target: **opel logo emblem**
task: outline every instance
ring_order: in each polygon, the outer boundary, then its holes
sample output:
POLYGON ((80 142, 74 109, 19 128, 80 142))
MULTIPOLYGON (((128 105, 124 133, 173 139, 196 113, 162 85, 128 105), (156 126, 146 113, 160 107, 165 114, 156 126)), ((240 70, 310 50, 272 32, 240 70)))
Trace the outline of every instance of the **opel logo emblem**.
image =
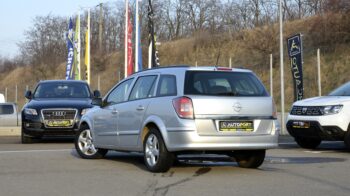
POLYGON ((65 116, 66 114, 66 112, 64 111, 56 111, 52 112, 52 115, 55 116, 65 116))
POLYGON ((233 105, 234 111, 239 112, 240 112, 242 108, 241 104, 237 102, 238 103, 236 103, 233 105))

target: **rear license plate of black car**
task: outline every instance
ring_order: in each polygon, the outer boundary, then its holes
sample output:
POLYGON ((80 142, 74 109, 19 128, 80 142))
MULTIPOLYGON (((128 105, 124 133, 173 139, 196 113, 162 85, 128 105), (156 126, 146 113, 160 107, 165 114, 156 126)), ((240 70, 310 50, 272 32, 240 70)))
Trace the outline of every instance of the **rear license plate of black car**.
POLYGON ((47 126, 50 127, 68 127, 72 126, 72 122, 69 120, 47 120, 46 123, 47 126))
POLYGON ((302 121, 294 121, 292 125, 293 128, 300 128, 305 129, 310 128, 310 122, 302 121))
POLYGON ((254 130, 254 126, 253 121, 219 121, 219 130, 222 131, 252 131, 254 130))

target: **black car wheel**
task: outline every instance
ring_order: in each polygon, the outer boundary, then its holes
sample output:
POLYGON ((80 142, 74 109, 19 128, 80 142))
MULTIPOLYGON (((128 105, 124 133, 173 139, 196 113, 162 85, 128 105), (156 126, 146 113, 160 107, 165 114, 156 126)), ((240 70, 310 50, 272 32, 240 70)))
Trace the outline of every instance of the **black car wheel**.
POLYGON ((175 157, 174 154, 169 152, 166 147, 163 139, 160 133, 157 129, 154 128, 150 128, 150 130, 147 134, 144 141, 144 161, 147 168, 152 172, 165 172, 169 170, 173 163, 175 157))
POLYGON ((264 162, 266 150, 244 150, 240 151, 235 151, 233 152, 233 156, 237 162, 239 167, 246 168, 257 168, 262 165, 263 161, 264 162))
POLYGON ((75 140, 75 146, 76 150, 81 157, 87 159, 94 159, 103 158, 106 154, 108 151, 109 150, 103 149, 96 149, 93 143, 93 139, 91 134, 91 130, 87 126, 83 126, 79 132, 78 133, 75 140))
POLYGON ((321 141, 320 139, 306 138, 302 138, 296 137, 295 140, 298 145, 303 148, 310 149, 315 149, 320 145, 321 141))
POLYGON ((345 135, 344 141, 346 149, 349 151, 350 151, 350 126, 349 124, 349 128, 346 134, 345 135))
POLYGON ((23 144, 27 144, 35 142, 34 141, 34 139, 32 137, 28 136, 26 136, 24 132, 24 128, 22 126, 21 133, 21 143, 23 144))

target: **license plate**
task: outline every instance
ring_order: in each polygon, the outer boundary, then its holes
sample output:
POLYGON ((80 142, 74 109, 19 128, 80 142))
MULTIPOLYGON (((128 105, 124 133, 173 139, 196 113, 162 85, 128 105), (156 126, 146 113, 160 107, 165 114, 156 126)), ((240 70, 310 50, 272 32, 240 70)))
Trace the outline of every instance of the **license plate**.
POLYGON ((294 121, 292 125, 293 128, 300 128, 305 129, 310 128, 310 122, 300 121, 294 121))
POLYGON ((254 129, 253 121, 220 121, 219 124, 219 130, 222 131, 253 131, 254 129))
POLYGON ((72 124, 71 120, 47 120, 46 123, 47 126, 50 127, 68 127, 72 126, 72 124))

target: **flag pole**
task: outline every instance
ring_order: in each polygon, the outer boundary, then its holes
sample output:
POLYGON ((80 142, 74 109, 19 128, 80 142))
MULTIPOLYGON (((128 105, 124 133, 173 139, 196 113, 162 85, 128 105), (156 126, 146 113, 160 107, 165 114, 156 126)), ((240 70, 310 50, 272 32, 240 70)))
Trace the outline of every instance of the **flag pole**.
POLYGON ((139 0, 136 0, 136 4, 135 17, 136 22, 135 27, 136 25, 135 29, 136 27, 135 36, 136 37, 135 44, 135 72, 138 72, 139 70, 139 57, 138 59, 139 51, 139 40, 138 42, 139 38, 139 0))
POLYGON ((78 41, 77 46, 77 58, 76 56, 77 62, 77 78, 75 79, 81 80, 81 72, 80 55, 81 46, 80 31, 80 11, 78 11, 77 16, 78 17, 77 22, 77 43, 78 41))
POLYGON ((283 50, 283 29, 282 10, 282 0, 280 0, 279 3, 279 14, 280 38, 280 64, 281 88, 281 133, 284 133, 285 121, 285 116, 284 111, 285 113, 284 102, 284 69, 283 50))
POLYGON ((128 4, 129 4, 128 0, 125 0, 125 46, 124 44, 125 50, 125 56, 124 73, 124 78, 128 77, 127 76, 127 65, 128 61, 127 63, 128 53, 128 16, 129 18, 128 11, 128 4))
POLYGON ((90 85, 91 83, 91 76, 90 59, 90 9, 88 9, 87 27, 86 31, 85 44, 86 42, 85 55, 86 72, 86 79, 88 84, 90 85))

